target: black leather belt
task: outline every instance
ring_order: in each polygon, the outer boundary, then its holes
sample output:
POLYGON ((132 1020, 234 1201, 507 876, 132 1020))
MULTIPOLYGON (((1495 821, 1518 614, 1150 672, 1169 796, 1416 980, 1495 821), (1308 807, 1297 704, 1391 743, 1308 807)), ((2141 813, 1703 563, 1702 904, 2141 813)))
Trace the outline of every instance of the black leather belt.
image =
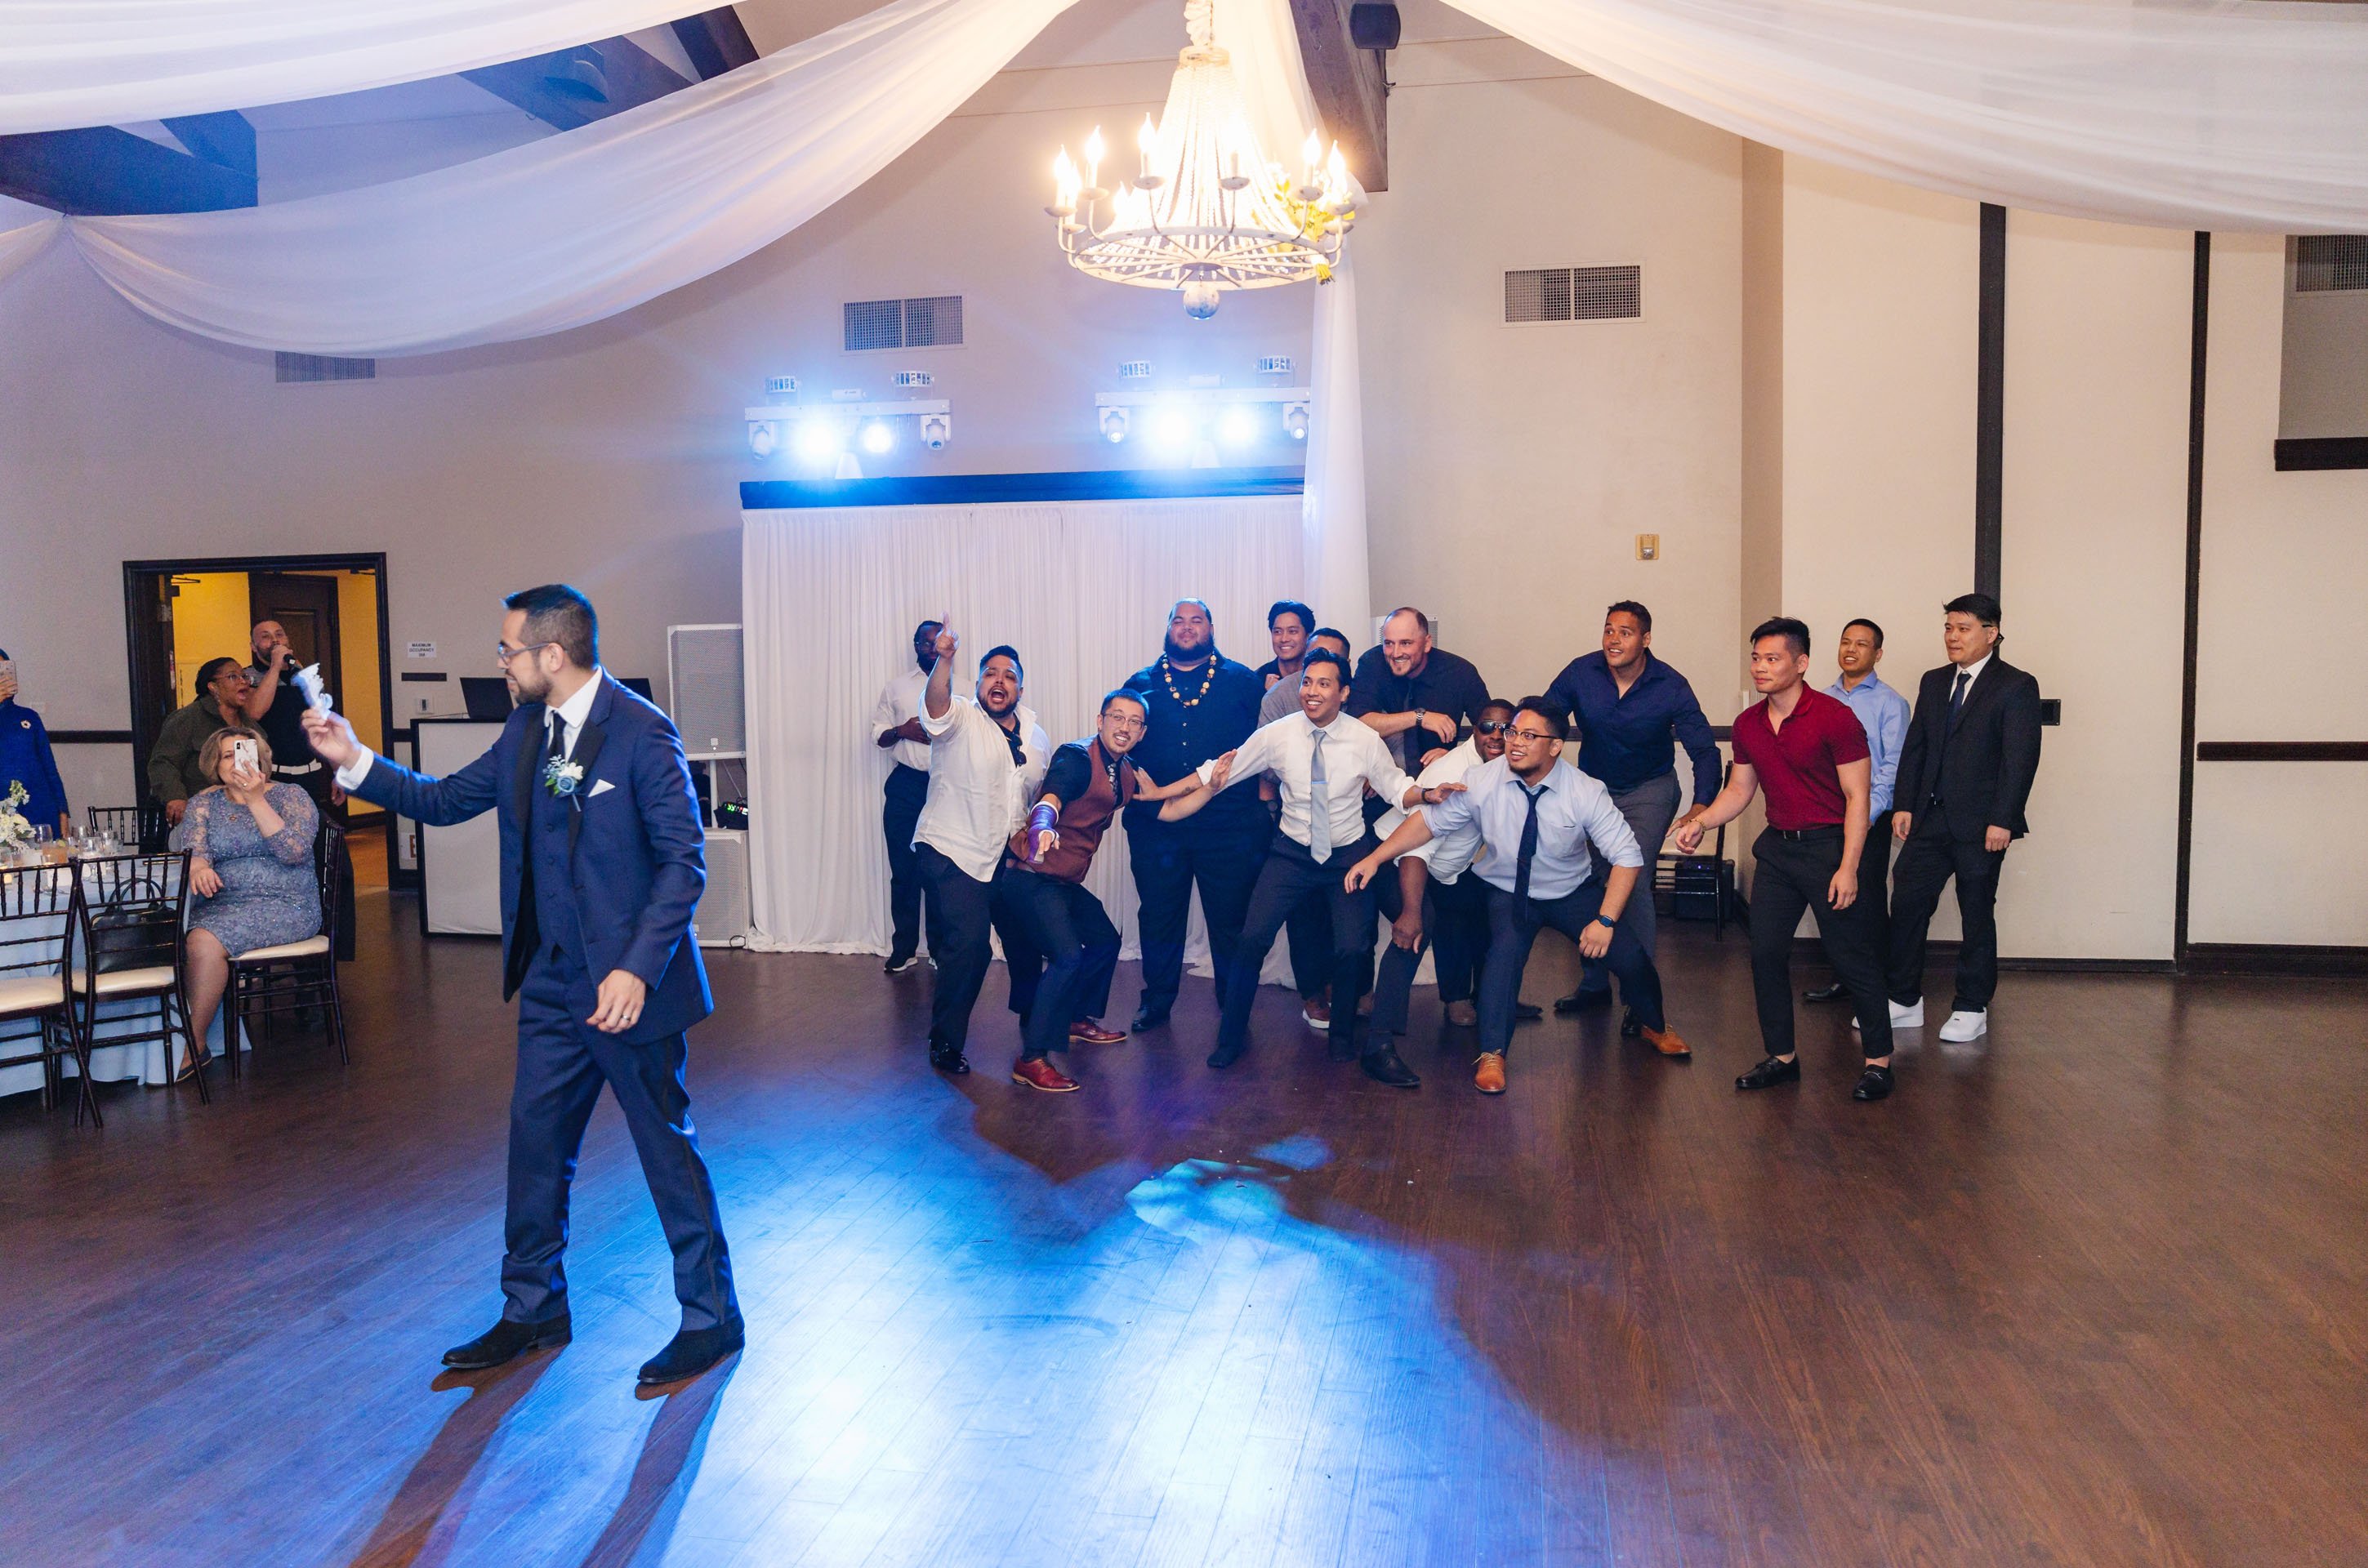
POLYGON ((1782 839, 1792 841, 1803 841, 1843 836, 1844 828, 1837 824, 1803 829, 1792 830, 1771 827, 1768 830, 1782 839))

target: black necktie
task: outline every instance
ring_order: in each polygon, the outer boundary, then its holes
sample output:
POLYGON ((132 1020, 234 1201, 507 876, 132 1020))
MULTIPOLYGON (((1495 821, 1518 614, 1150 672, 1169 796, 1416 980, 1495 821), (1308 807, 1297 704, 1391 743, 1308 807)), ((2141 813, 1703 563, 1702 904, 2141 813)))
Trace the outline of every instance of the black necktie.
POLYGON ((1971 673, 1961 670, 1956 676, 1948 711, 1948 723, 1944 733, 1952 733, 1961 710, 1972 676, 1971 673))
POLYGON ((552 762, 564 762, 566 755, 564 733, 565 726, 564 720, 555 710, 551 711, 546 757, 552 762))
POLYGON ((1533 789, 1522 784, 1521 789, 1528 799, 1527 812, 1519 845, 1513 895, 1518 900, 1525 900, 1529 895, 1531 869, 1539 841, 1538 802, 1545 790, 1544 785, 1533 789))

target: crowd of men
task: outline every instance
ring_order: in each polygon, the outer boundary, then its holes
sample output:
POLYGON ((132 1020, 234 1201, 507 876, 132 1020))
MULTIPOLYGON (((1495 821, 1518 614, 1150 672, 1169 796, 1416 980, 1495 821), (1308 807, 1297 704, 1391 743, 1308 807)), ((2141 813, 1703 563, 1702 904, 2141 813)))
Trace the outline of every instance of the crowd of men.
POLYGON ((1273 659, 1256 670, 1220 653, 1207 604, 1187 597, 1172 608, 1160 656, 1103 698, 1094 734, 1054 747, 1026 705, 1022 656, 1008 644, 988 650, 970 695, 952 689, 959 633, 935 619, 915 629, 914 666, 880 693, 871 738, 894 756, 882 811, 891 869, 892 975, 914 967, 925 928, 936 973, 928 1045, 935 1068, 965 1074, 969 1021, 999 937, 1023 1040, 1012 1079, 1050 1093, 1078 1087, 1053 1056, 1166 1027, 1181 985, 1189 907, 1198 892, 1223 1010, 1208 1066, 1228 1069, 1247 1054, 1258 976, 1277 938, 1286 939, 1304 1015, 1338 1059, 1394 1087, 1419 1086, 1398 1050, 1419 960, 1430 953, 1448 1025, 1476 1029, 1474 1086, 1501 1095, 1516 1026, 1541 1014, 1519 995, 1536 936, 1551 926, 1578 947, 1582 980, 1556 1012, 1621 1006, 1621 1032, 1675 1060, 1691 1051, 1668 1017, 1656 957, 1652 869, 1666 841, 1686 854, 1764 796, 1748 919, 1754 990, 1766 1057, 1736 1081, 1746 1091, 1798 1080, 1790 963, 1801 915, 1811 913, 1837 979, 1806 1000, 1851 1004, 1863 1059, 1851 1096, 1872 1102, 1893 1093, 1893 1030, 1921 1027, 1927 927, 1952 878, 1964 928, 1945 1041, 1979 1040, 1997 982, 1997 880, 2009 844, 2021 834, 2041 744, 2037 682, 1999 657, 2001 610, 1992 597, 1971 593, 1944 606, 1946 664, 1924 676, 1913 706, 1877 675, 1884 634, 1871 619, 1849 621, 1837 644, 1839 677, 1822 692, 1810 686, 1811 631, 1789 617, 1764 621, 1748 639, 1755 702, 1733 722, 1729 767, 1690 682, 1652 653, 1652 614, 1632 600, 1607 608, 1600 649, 1572 660, 1543 695, 1495 698, 1472 663, 1435 645, 1426 614, 1401 607, 1353 666, 1349 639, 1293 600, 1268 612, 1273 659), (1109 827, 1123 814, 1137 903, 1143 989, 1129 1031, 1103 1024, 1120 947, 1118 925, 1083 882, 1109 827), (1675 764, 1688 757, 1691 801, 1675 764), (1379 918, 1391 923, 1376 966, 1379 918))

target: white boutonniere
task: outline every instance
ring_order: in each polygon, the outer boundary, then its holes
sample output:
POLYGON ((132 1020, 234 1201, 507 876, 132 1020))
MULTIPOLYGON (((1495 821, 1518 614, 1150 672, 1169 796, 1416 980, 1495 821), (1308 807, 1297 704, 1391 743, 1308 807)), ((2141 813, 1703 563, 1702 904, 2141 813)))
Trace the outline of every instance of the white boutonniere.
POLYGON ((545 787, 552 795, 564 799, 575 795, 585 778, 585 768, 581 763, 569 759, 553 758, 546 762, 542 777, 545 787))

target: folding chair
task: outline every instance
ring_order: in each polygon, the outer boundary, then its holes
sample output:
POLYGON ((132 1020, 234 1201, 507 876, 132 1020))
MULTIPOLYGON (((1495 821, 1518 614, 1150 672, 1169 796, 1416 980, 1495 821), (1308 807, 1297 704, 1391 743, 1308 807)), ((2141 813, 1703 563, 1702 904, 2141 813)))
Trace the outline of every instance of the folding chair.
POLYGON ((88 1054, 70 1003, 65 976, 67 956, 78 911, 78 881, 71 866, 0 868, 0 1068, 40 1063, 43 1108, 54 1108, 63 1083, 62 1060, 71 1055, 78 1070, 77 1126, 86 1107, 96 1126, 99 1117, 92 1090, 88 1054), (30 1054, 6 1054, 22 1043, 36 1045, 30 1054))
MULTIPOLYGON (((75 863, 81 872, 75 949, 70 956, 69 980, 79 1006, 79 1032, 85 1046, 164 1042, 169 1069, 175 1065, 174 1041, 183 1041, 192 1061, 203 1045, 192 1030, 187 998, 187 950, 185 925, 189 891, 188 852, 86 858, 75 863), (150 1001, 155 1006, 154 1028, 97 1039, 99 1005, 150 1001)), ((211 1091, 202 1070, 193 1074, 201 1101, 211 1102, 211 1091)))
POLYGON ((339 897, 347 863, 343 829, 324 818, 314 846, 314 866, 321 907, 321 931, 315 936, 233 956, 224 1017, 225 1054, 233 1081, 242 1074, 236 1035, 253 1015, 268 1019, 281 1014, 321 1008, 343 1064, 350 1064, 335 956, 338 927, 339 897))

